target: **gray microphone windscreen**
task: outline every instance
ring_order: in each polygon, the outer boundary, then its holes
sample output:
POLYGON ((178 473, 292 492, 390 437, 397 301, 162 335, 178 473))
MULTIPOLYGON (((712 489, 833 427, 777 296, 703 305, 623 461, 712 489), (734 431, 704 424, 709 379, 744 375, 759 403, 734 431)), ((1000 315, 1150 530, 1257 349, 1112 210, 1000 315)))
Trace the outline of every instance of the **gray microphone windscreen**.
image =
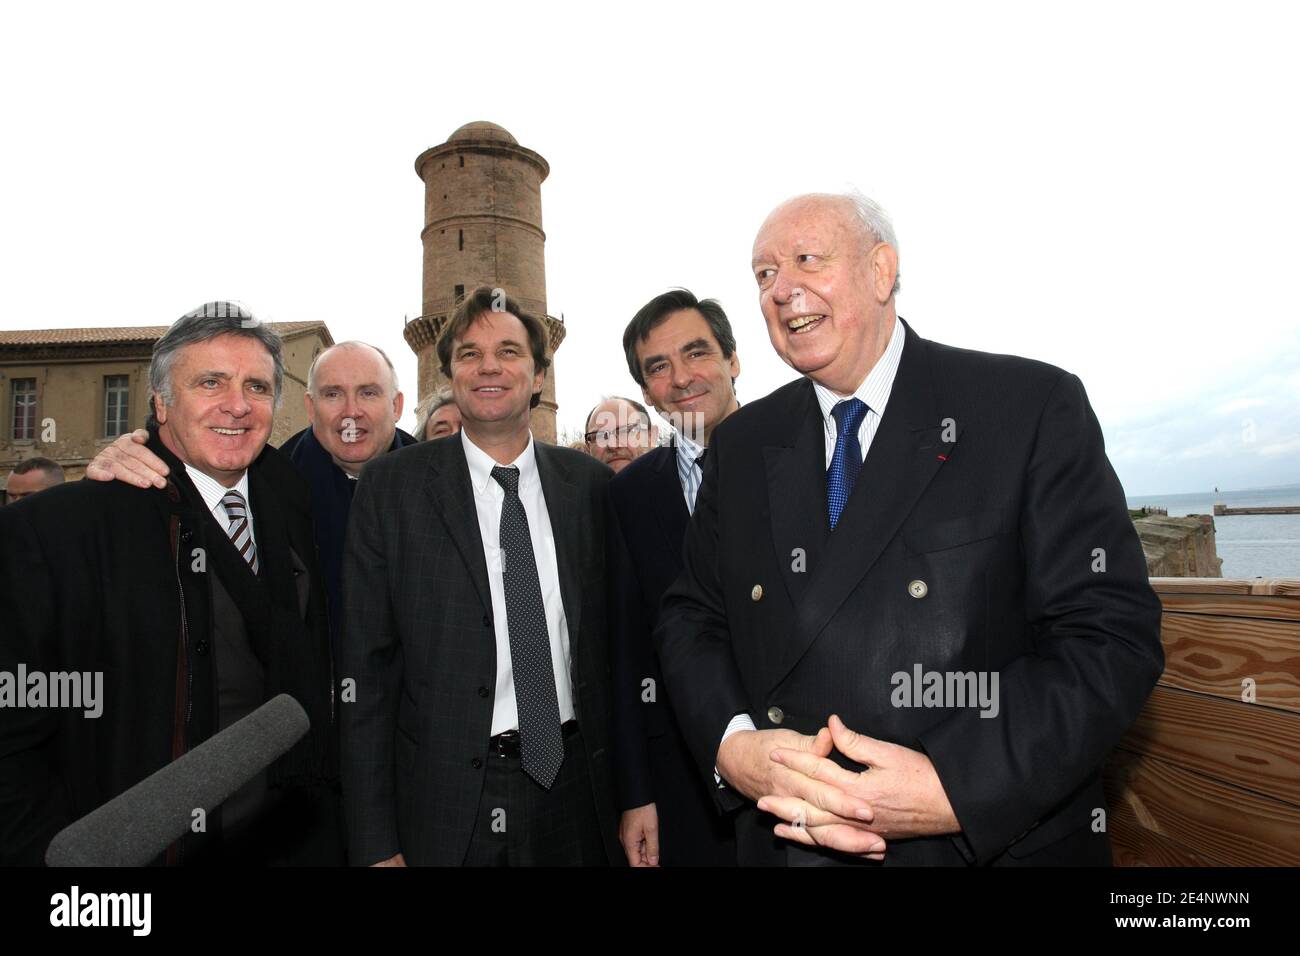
POLYGON ((187 753, 59 832, 50 843, 45 858, 49 866, 144 866, 159 855, 189 829, 199 808, 209 813, 287 751, 306 734, 311 724, 301 705, 289 694, 281 694, 187 753))

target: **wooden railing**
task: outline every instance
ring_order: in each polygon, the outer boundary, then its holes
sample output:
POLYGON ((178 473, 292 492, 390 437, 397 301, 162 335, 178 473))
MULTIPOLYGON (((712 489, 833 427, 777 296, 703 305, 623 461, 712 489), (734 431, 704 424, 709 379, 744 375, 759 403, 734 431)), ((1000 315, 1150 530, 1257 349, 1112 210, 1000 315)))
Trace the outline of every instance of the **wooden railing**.
POLYGON ((1199 866, 1300 865, 1300 579, 1152 578, 1163 605, 1162 638, 1166 660, 1165 671, 1133 728, 1113 754, 1105 772, 1110 831, 1117 865, 1199 866))

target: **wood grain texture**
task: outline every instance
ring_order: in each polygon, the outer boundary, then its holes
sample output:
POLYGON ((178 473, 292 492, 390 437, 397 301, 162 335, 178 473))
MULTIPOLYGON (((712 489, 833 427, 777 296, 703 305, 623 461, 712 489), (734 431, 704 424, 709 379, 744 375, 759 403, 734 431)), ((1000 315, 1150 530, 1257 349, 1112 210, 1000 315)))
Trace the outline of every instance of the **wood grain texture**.
MULTIPOLYGON (((1112 817, 1119 816, 1122 834, 1131 839, 1125 848, 1130 861, 1143 845, 1123 829, 1128 823, 1164 838, 1156 853, 1173 853, 1170 843, 1200 857, 1229 866, 1300 866, 1300 808, 1208 778, 1151 756, 1142 756, 1121 747, 1113 753, 1105 774, 1112 817)), ((1144 864, 1154 862, 1143 857, 1144 864)))
POLYGON ((1212 593, 1175 591, 1158 593, 1165 612, 1278 620, 1300 621, 1300 596, 1284 594, 1256 595, 1241 593, 1212 593))
POLYGON ((1226 593, 1268 595, 1300 595, 1300 578, 1261 578, 1239 579, 1191 577, 1150 577, 1150 581, 1156 593, 1226 593))
POLYGON ((1215 698, 1169 687, 1157 687, 1120 746, 1245 790, 1257 793, 1300 807, 1300 716, 1281 710, 1215 698))
POLYGON ((1236 594, 1250 594, 1252 581, 1247 579, 1204 578, 1184 577, 1153 577, 1149 579, 1153 588, 1158 594, 1175 593, 1236 594))
POLYGON ((1165 613, 1162 618, 1161 637, 1166 659, 1161 684, 1241 702, 1246 688, 1245 680, 1252 681, 1255 703, 1300 713, 1300 621, 1295 622, 1192 614, 1165 613))
POLYGON ((1119 866, 1161 866, 1190 867, 1223 866, 1221 862, 1213 859, 1162 834, 1142 826, 1116 785, 1107 777, 1106 796, 1108 807, 1108 829, 1111 839, 1114 865, 1119 866))

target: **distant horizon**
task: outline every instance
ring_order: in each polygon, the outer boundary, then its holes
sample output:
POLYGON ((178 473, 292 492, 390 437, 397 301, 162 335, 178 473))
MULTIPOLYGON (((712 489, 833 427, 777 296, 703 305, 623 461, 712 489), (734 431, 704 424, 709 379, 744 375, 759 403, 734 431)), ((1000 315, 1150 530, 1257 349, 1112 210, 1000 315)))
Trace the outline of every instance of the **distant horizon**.
MULTIPOLYGON (((402 322, 455 287, 426 288, 424 235, 433 198, 413 161, 470 121, 491 121, 548 163, 540 205, 545 310, 566 320, 553 368, 557 428, 575 430, 604 394, 640 396, 621 347, 625 325, 650 298, 676 286, 722 303, 735 334, 740 401, 750 403, 798 377, 773 349, 750 261, 757 229, 777 203, 807 192, 859 189, 889 211, 900 259, 899 311, 919 337, 951 347, 1022 357, 1069 373, 1092 407, 1089 420, 1043 419, 1062 429, 1101 427, 1110 461, 1124 489, 1280 485, 1300 478, 1300 332, 1293 305, 1293 264, 1300 256, 1300 138, 1285 121, 1300 80, 1293 17, 1266 10, 1131 5, 1115 10, 1006 4, 832 5, 802 18, 837 37, 808 80, 788 83, 787 5, 658 4, 626 37, 613 31, 623 16, 559 16, 543 5, 385 4, 354 10, 226 3, 217 10, 173 4, 164 16, 78 2, 13 7, 0 82, 24 93, 6 102, 6 130, 15 146, 0 153, 0 260, 8 264, 1 330, 168 323, 206 300, 238 299, 265 321, 325 321, 335 341, 362 340, 385 350, 407 390, 402 425, 414 422, 420 368, 402 322), (489 69, 477 44, 430 45, 429 37, 479 36, 489 29, 494 50, 545 51, 545 70, 489 69), (646 67, 682 45, 707 51, 708 71, 646 67)), ((488 281, 517 286, 514 264, 502 261, 488 281)))
POLYGON ((1169 491, 1137 494, 1125 491, 1126 499, 1159 497, 1163 495, 1170 496, 1185 496, 1256 492, 1281 491, 1295 491, 1300 492, 1300 483, 1293 484, 1254 486, 1239 488, 1220 488, 1216 491, 1213 487, 1206 489, 1190 491, 1171 492, 1169 491))

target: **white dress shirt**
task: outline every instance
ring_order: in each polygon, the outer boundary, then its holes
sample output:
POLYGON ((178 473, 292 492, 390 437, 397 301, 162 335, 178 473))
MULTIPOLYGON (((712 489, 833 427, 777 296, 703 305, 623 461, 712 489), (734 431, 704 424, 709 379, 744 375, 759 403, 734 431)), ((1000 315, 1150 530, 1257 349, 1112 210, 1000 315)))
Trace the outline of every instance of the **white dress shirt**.
POLYGON ((693 515, 699 488, 702 481, 702 466, 699 459, 706 449, 679 431, 674 433, 674 440, 676 448, 676 461, 679 479, 689 514, 693 515))
POLYGON ((231 488, 227 488, 215 479, 188 464, 184 464, 185 471, 221 528, 228 531, 232 521, 221 502, 224 495, 230 491, 237 491, 244 499, 249 531, 256 548, 256 539, 247 470, 242 474, 237 484, 231 488))
POLYGON ((814 391, 824 419, 825 455, 825 468, 829 469, 837 440, 837 424, 831 412, 836 404, 854 396, 867 405, 868 410, 859 426, 858 437, 862 455, 865 460, 888 401, 900 362, 905 339, 905 332, 896 316, 890 340, 884 352, 852 396, 842 396, 813 381, 814 391))
MULTIPOLYGON (((837 403, 851 397, 859 398, 869 408, 859 427, 858 437, 864 462, 877 431, 891 392, 900 362, 906 335, 900 320, 896 317, 886 350, 851 396, 842 396, 813 381, 814 391, 824 420, 825 456, 826 468, 830 467, 837 438, 837 424, 831 411, 837 403)), ((733 717, 724 730, 719 746, 731 735, 742 730, 755 730, 756 726, 748 713, 742 713, 733 717)))
MULTIPOLYGON (((507 609, 500 549, 500 523, 505 491, 490 473, 499 463, 476 446, 462 428, 460 433, 468 465, 488 574, 496 644, 496 677, 494 707, 490 732, 492 736, 518 728, 518 710, 514 684, 507 609)), ((544 607, 561 722, 575 719, 570 673, 570 642, 560 585, 554 535, 537 469, 534 445, 531 435, 527 447, 511 465, 519 470, 518 494, 526 512, 544 607)))

